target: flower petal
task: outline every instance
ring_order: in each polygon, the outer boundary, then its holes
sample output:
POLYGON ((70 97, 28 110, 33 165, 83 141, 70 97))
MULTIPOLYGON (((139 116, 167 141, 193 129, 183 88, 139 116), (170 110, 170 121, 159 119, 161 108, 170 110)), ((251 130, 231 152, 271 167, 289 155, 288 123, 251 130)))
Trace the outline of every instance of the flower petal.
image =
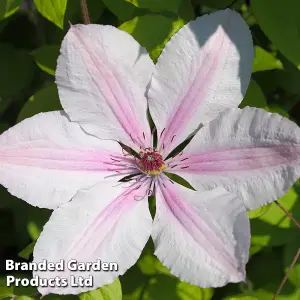
POLYGON ((151 82, 149 90, 149 108, 161 138, 159 144, 159 149, 165 148, 166 154, 201 126, 216 117, 218 113, 229 107, 237 107, 243 99, 250 79, 254 53, 251 35, 247 25, 238 13, 226 9, 198 18, 186 25, 174 35, 166 46, 158 60, 151 82))
POLYGON ((148 208, 147 193, 147 184, 137 188, 136 184, 126 189, 122 186, 112 186, 108 183, 100 183, 88 190, 80 191, 72 201, 63 205, 54 211, 39 238, 34 250, 34 262, 40 262, 45 259, 49 262, 58 262, 62 259, 66 265, 64 271, 47 272, 43 271, 38 271, 33 274, 44 278, 67 278, 70 283, 72 275, 77 281, 79 276, 86 278, 92 275, 94 286, 90 287, 53 287, 39 287, 39 291, 43 296, 49 293, 64 294, 76 294, 97 288, 103 285, 111 283, 117 276, 121 275, 136 262, 151 233, 152 219, 148 208), (102 263, 118 263, 118 271, 93 270, 87 271, 72 271, 67 268, 67 263, 72 259, 79 263, 96 262, 99 258, 102 263))
POLYGON ((149 146, 150 131, 146 113, 147 107, 147 102, 144 95, 152 73, 154 65, 149 56, 141 46, 128 34, 111 26, 95 25, 77 25, 70 28, 63 41, 56 71, 56 81, 62 106, 72 120, 78 122, 87 132, 103 139, 114 139, 134 148, 134 143, 143 146, 149 146))
POLYGON ((156 211, 152 235, 156 247, 155 254, 171 272, 182 280, 203 287, 217 287, 222 286, 229 282, 236 282, 243 281, 245 277, 245 265, 248 260, 250 241, 250 233, 249 220, 242 201, 222 188, 201 193, 187 189, 179 185, 173 185, 167 180, 159 184, 157 196, 156 211))
POLYGON ((42 113, 25 120, 6 131, 0 137, 0 183, 6 187, 10 193, 33 205, 48 208, 53 208, 70 200, 79 189, 87 188, 104 179, 105 176, 112 174, 111 155, 121 153, 121 148, 117 142, 100 140, 85 133, 78 124, 69 121, 64 113, 57 111, 56 112, 42 113))
POLYGON ((276 114, 271 114, 261 109, 248 107, 244 109, 231 109, 220 114, 218 118, 212 121, 201 129, 183 151, 183 155, 176 157, 170 161, 170 167, 177 165, 171 171, 183 177, 198 190, 209 189, 222 186, 242 199, 248 209, 253 209, 271 202, 284 195, 300 176, 300 128, 293 122, 276 114))

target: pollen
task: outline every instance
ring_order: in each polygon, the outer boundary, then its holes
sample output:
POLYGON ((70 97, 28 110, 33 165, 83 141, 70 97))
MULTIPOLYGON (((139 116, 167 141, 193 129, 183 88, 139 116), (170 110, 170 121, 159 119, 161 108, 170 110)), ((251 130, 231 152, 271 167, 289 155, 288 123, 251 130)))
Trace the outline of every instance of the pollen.
POLYGON ((166 167, 164 163, 163 159, 160 153, 157 152, 156 149, 147 148, 145 149, 141 149, 141 150, 139 154, 141 158, 138 163, 141 169, 145 174, 152 175, 157 175, 161 174, 166 167))

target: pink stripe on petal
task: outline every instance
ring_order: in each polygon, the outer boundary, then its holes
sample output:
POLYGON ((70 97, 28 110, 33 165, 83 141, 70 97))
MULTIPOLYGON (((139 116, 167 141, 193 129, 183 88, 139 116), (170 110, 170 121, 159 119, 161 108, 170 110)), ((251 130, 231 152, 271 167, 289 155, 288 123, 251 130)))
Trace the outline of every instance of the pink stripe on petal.
POLYGON ((94 149, 80 149, 74 150, 70 149, 36 148, 21 148, 19 149, 0 149, 0 162, 22 166, 35 167, 46 169, 50 169, 74 171, 94 171, 92 172, 107 170, 114 167, 125 165, 129 167, 134 167, 134 160, 123 162, 116 162, 111 159, 111 154, 107 152, 94 149))
POLYGON ((253 209, 271 202, 283 196, 300 176, 300 129, 295 123, 277 114, 269 113, 261 109, 247 107, 243 109, 230 109, 220 113, 218 117, 200 129, 183 151, 183 155, 170 159, 169 165, 170 171, 183 177, 198 191, 214 188, 218 186, 224 187, 229 191, 234 193, 243 200, 247 208, 253 209))
POLYGON ((178 164, 177 170, 188 167, 187 168, 189 172, 199 172, 207 174, 217 172, 248 171, 262 169, 292 162, 293 161, 300 160, 300 146, 286 145, 260 145, 259 147, 251 146, 247 147, 212 150, 197 154, 191 154, 187 157, 183 155, 181 160, 187 158, 185 161, 179 161, 178 159, 174 159, 169 165, 178 164))
POLYGON ((150 129, 147 120, 147 102, 144 94, 145 82, 150 76, 153 64, 149 57, 142 54, 133 62, 131 56, 127 63, 125 58, 121 60, 117 50, 113 48, 113 40, 116 44, 119 38, 126 41, 133 46, 135 52, 140 47, 128 34, 115 28, 97 25, 77 25, 71 27, 63 41, 56 74, 56 80, 62 105, 72 121, 78 122, 87 132, 102 139, 110 139, 120 141, 130 147, 149 146, 150 140, 150 129), (136 72, 140 68, 145 72, 138 78, 134 77, 142 72, 136 72), (137 62, 137 66, 131 65, 137 62))
POLYGON ((249 221, 242 201, 222 188, 202 193, 190 190, 179 185, 172 185, 167 178, 162 178, 157 189, 156 202, 156 213, 154 221, 152 235, 155 245, 155 254, 170 271, 184 281, 204 287, 216 287, 224 285, 229 282, 238 282, 245 279, 245 265, 248 259, 248 255, 250 240, 249 221))
POLYGON ((79 271, 66 268, 62 271, 51 272, 47 271, 37 271, 33 274, 43 278, 55 278, 56 276, 71 279, 71 276, 76 278, 93 276, 93 287, 83 286, 73 287, 69 285, 65 287, 39 287, 39 291, 43 296, 49 293, 62 294, 76 294, 97 288, 110 283, 117 277, 122 274, 136 262, 151 233, 152 219, 148 208, 147 193, 147 181, 142 185, 137 183, 126 188, 124 184, 116 186, 110 182, 100 183, 89 189, 79 191, 73 199, 53 212, 48 223, 45 225, 34 249, 34 261, 39 262, 45 259, 49 261, 56 262, 63 259, 66 263, 72 259, 82 263, 94 263, 99 260, 103 263, 116 263, 118 267, 115 271, 97 270, 79 271), (136 200, 137 196, 141 201, 136 200))
POLYGON ((254 53, 251 35, 247 25, 240 15, 230 9, 226 9, 200 17, 181 28, 170 40, 159 58, 153 75, 148 93, 150 112, 159 134, 158 148, 165 151, 164 158, 172 150, 202 126, 214 118, 222 111, 232 107, 237 107, 242 100, 249 82, 254 53))
MULTIPOLYGON (((219 27, 214 34, 207 42, 212 44, 210 48, 212 52, 207 54, 207 56, 198 70, 194 78, 189 78, 186 89, 181 94, 179 97, 181 100, 166 124, 166 129, 163 134, 160 143, 160 150, 162 150, 162 143, 168 150, 174 136, 178 135, 184 128, 188 122, 203 103, 206 100, 205 97, 208 92, 207 88, 215 79, 215 75, 219 67, 218 65, 220 60, 224 57, 224 53, 230 45, 227 40, 226 46, 224 45, 225 39, 223 29, 219 27)), ((198 128, 194 128, 195 131, 198 128)))
POLYGON ((218 229, 213 222, 208 224, 201 218, 193 207, 187 203, 178 192, 164 179, 164 186, 160 183, 160 192, 168 208, 180 225, 179 226, 184 228, 187 235, 191 235, 197 244, 206 251, 209 256, 210 256, 230 272, 237 273, 237 265, 234 259, 233 253, 229 253, 224 247, 224 243, 218 234, 218 229))

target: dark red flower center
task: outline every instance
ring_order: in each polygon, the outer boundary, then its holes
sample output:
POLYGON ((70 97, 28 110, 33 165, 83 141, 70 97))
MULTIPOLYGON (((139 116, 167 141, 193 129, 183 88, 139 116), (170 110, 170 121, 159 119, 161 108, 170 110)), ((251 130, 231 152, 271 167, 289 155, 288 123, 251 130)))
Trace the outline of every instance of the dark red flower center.
POLYGON ((155 150, 157 149, 145 148, 147 149, 142 149, 139 154, 141 158, 139 162, 140 167, 143 172, 149 175, 158 175, 162 173, 166 166, 165 165, 162 156, 155 150))

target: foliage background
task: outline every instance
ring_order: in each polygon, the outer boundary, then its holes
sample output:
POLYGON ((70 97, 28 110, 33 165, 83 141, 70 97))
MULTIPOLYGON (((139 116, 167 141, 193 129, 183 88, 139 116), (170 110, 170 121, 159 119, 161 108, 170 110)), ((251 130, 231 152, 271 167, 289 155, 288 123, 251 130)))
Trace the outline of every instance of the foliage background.
MULTIPOLYGON (((205 13, 224 8, 229 5, 241 14, 251 28, 256 53, 251 83, 241 107, 246 105, 264 108, 290 118, 300 125, 300 0, 254 0, 250 1, 240 0, 231 5, 231 0, 88 0, 91 22, 101 24, 110 24, 130 33, 144 46, 148 49, 152 59, 156 60, 165 44, 174 33, 187 22, 205 13)), ((69 27, 69 21, 73 24, 82 23, 80 0, 0 0, 0 133, 24 119, 40 112, 61 109, 53 76, 62 39, 69 27)), ((247 267, 247 282, 240 284, 230 284, 225 287, 216 289, 203 289, 181 282, 169 274, 168 270, 161 265, 153 255, 153 246, 150 240, 137 264, 112 285, 92 292, 80 295, 80 299, 131 300, 208 300, 235 299, 240 296, 244 299, 256 299, 247 296, 252 296, 262 300, 271 299, 280 283, 300 244, 300 233, 275 203, 250 214, 252 235, 251 246, 251 257, 247 267)), ((33 207, 10 195, 4 188, 0 186, 0 254, 1 258, 0 279, 0 299, 6 297, 27 300, 36 298, 36 288, 13 288, 5 288, 5 258, 20 261, 31 259, 32 243, 38 238, 43 226, 50 216, 51 211, 33 207), (30 244, 23 252, 18 253, 30 244)), ((289 277, 277 300, 300 300, 300 263, 298 262, 289 277)), ((300 183, 296 183, 280 201, 293 215, 296 219, 300 220, 300 183)), ((65 296, 49 295, 43 299, 78 299, 78 296, 65 296)), ((13 274, 20 277, 31 277, 30 272, 13 274)))

